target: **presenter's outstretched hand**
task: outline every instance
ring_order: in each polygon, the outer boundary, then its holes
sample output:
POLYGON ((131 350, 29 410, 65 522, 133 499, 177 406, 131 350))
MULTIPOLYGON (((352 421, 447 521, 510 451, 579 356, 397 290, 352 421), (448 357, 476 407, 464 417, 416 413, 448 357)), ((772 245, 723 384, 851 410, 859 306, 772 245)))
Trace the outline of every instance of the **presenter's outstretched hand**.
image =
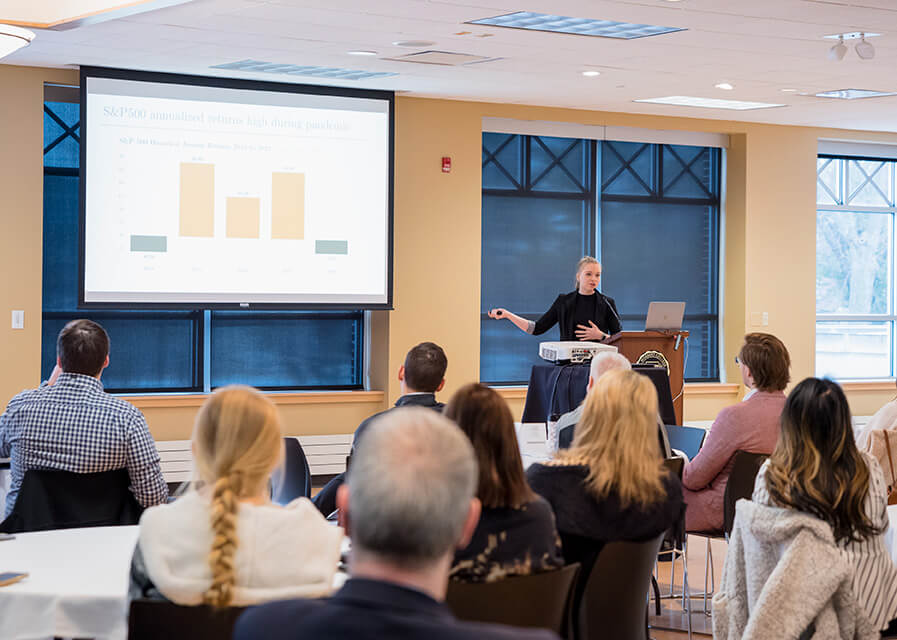
POLYGON ((502 308, 493 308, 488 313, 488 317, 495 319, 504 319, 508 317, 510 313, 506 309, 502 308))
POLYGON ((607 337, 608 334, 603 333, 590 319, 589 326, 578 324, 575 333, 577 337, 580 341, 600 341, 607 337))

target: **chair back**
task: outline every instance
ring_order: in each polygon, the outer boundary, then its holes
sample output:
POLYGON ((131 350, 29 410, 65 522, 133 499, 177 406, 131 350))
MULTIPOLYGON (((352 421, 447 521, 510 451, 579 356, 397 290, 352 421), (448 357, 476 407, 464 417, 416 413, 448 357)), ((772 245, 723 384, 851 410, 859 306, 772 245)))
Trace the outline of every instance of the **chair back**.
POLYGON ((646 598, 650 588, 653 569, 664 535, 661 534, 645 542, 619 541, 606 543, 600 551, 587 581, 582 599, 575 614, 578 627, 576 636, 578 640, 648 640, 646 598))
POLYGON ((272 495, 272 501, 282 506, 299 497, 311 497, 311 479, 309 466, 306 457, 299 441, 294 437, 284 437, 285 453, 284 463, 281 470, 274 474, 274 483, 272 495))
POLYGON ((37 470, 31 469, 26 471, 13 508, 9 515, 0 525, 0 532, 11 533, 83 527, 126 525, 138 524, 143 509, 129 489, 130 479, 127 468, 93 473, 78 473, 56 470, 37 470))
POLYGON ((449 582, 446 603, 455 615, 462 620, 502 624, 520 627, 533 627, 549 629, 561 636, 564 632, 571 602, 572 591, 580 566, 577 562, 557 570, 507 578, 495 582, 483 583, 469 583, 449 582))
POLYGON ((128 640, 157 640, 161 638, 168 640, 219 640, 231 638, 233 628, 239 615, 245 610, 241 607, 230 607, 217 610, 206 605, 196 606, 180 606, 165 600, 145 599, 136 599, 131 602, 128 620, 128 640))
POLYGON ((706 436, 706 431, 702 428, 673 425, 664 425, 671 448, 684 452, 688 456, 689 460, 693 459, 698 453, 706 436))
POLYGON ((740 450, 735 452, 732 470, 726 485, 724 496, 724 531, 727 536, 731 533, 735 517, 735 507, 738 500, 743 498, 750 499, 753 492, 756 477, 763 463, 770 456, 762 453, 753 453, 740 450))

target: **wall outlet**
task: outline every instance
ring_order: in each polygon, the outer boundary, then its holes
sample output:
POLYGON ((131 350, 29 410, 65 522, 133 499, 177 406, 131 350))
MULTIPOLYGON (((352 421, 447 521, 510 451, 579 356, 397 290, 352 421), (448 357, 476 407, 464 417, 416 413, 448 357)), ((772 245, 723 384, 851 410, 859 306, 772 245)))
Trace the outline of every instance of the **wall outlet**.
POLYGON ((24 329, 24 310, 12 310, 11 317, 12 315, 12 329, 24 329))

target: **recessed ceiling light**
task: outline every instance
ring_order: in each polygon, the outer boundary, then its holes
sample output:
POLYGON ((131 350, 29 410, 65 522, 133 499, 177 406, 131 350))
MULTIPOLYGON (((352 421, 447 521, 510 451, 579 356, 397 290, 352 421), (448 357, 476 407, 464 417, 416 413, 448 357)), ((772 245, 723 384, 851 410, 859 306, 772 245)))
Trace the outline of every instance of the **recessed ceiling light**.
POLYGON ((854 99, 880 97, 892 96, 897 95, 897 92, 884 92, 872 90, 844 89, 842 90, 835 90, 820 92, 812 95, 816 97, 827 98, 845 99, 850 100, 854 99))
POLYGON ((791 88, 783 88, 779 90, 782 92, 791 93, 797 92, 797 89, 791 88))
POLYGON ((782 104, 727 100, 697 97, 687 96, 668 96, 658 98, 640 99, 634 100, 634 102, 645 103, 664 104, 668 105, 692 107, 721 109, 738 110, 745 110, 780 107, 787 106, 782 104))
POLYGON ((682 28, 629 23, 606 20, 579 18, 523 11, 470 21, 467 23, 548 32, 625 39, 631 39, 657 35, 686 30, 682 28))
POLYGON ((582 75, 588 77, 593 77, 598 76, 600 75, 600 71, 594 70, 585 70, 587 71, 582 71, 582 75))
POLYGON ((719 88, 718 89, 730 91, 734 89, 734 86, 731 84, 726 82, 722 82, 715 85, 715 88, 719 88))
POLYGON ((375 56, 379 54, 375 51, 367 50, 351 50, 346 52, 348 55, 363 56, 375 56))
POLYGON ((432 41, 418 40, 402 40, 400 41, 396 41, 392 43, 394 46, 414 48, 418 48, 429 47, 436 43, 432 41))

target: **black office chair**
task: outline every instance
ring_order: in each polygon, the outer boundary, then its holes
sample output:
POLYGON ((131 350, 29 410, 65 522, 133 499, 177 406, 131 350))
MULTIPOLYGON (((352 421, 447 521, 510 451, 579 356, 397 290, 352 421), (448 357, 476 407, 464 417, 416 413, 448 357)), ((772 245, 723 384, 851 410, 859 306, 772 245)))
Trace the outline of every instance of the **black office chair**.
POLYGON ((0 532, 9 533, 98 526, 131 525, 137 524, 143 509, 129 489, 130 480, 127 468, 94 473, 77 473, 55 470, 31 470, 26 471, 13 508, 9 515, 0 525, 0 532))
POLYGON ((136 599, 131 602, 128 620, 128 640, 223 640, 231 638, 234 625, 245 608, 235 607, 215 609, 206 605, 196 606, 180 606, 164 600, 144 599, 136 599))
POLYGON ((298 497, 311 497, 311 478, 309 466, 306 457, 299 441, 294 437, 285 437, 284 441, 285 449, 285 457, 283 466, 274 476, 273 482, 272 501, 280 505, 285 505, 298 497))
POLYGON ((463 620, 502 624, 520 627, 533 627, 549 629, 564 637, 572 600, 572 591, 581 567, 577 562, 556 570, 524 576, 510 577, 491 583, 469 583, 449 582, 445 603, 457 617, 463 620))
POLYGON ((582 598, 574 614, 577 625, 576 639, 581 640, 648 640, 646 597, 651 587, 652 570, 665 534, 661 534, 645 542, 618 541, 606 543, 599 553, 586 583, 582 598))
POLYGON ((712 595, 715 589, 715 580, 711 547, 711 539, 728 539, 735 517, 735 506, 737 501, 744 498, 750 500, 753 492, 755 480, 760 468, 768 457, 767 454, 747 452, 739 449, 734 453, 732 470, 727 482, 724 497, 724 529, 714 531, 688 532, 692 535, 706 538, 705 581, 704 579, 703 605, 704 613, 710 615, 707 605, 708 597, 712 595))

